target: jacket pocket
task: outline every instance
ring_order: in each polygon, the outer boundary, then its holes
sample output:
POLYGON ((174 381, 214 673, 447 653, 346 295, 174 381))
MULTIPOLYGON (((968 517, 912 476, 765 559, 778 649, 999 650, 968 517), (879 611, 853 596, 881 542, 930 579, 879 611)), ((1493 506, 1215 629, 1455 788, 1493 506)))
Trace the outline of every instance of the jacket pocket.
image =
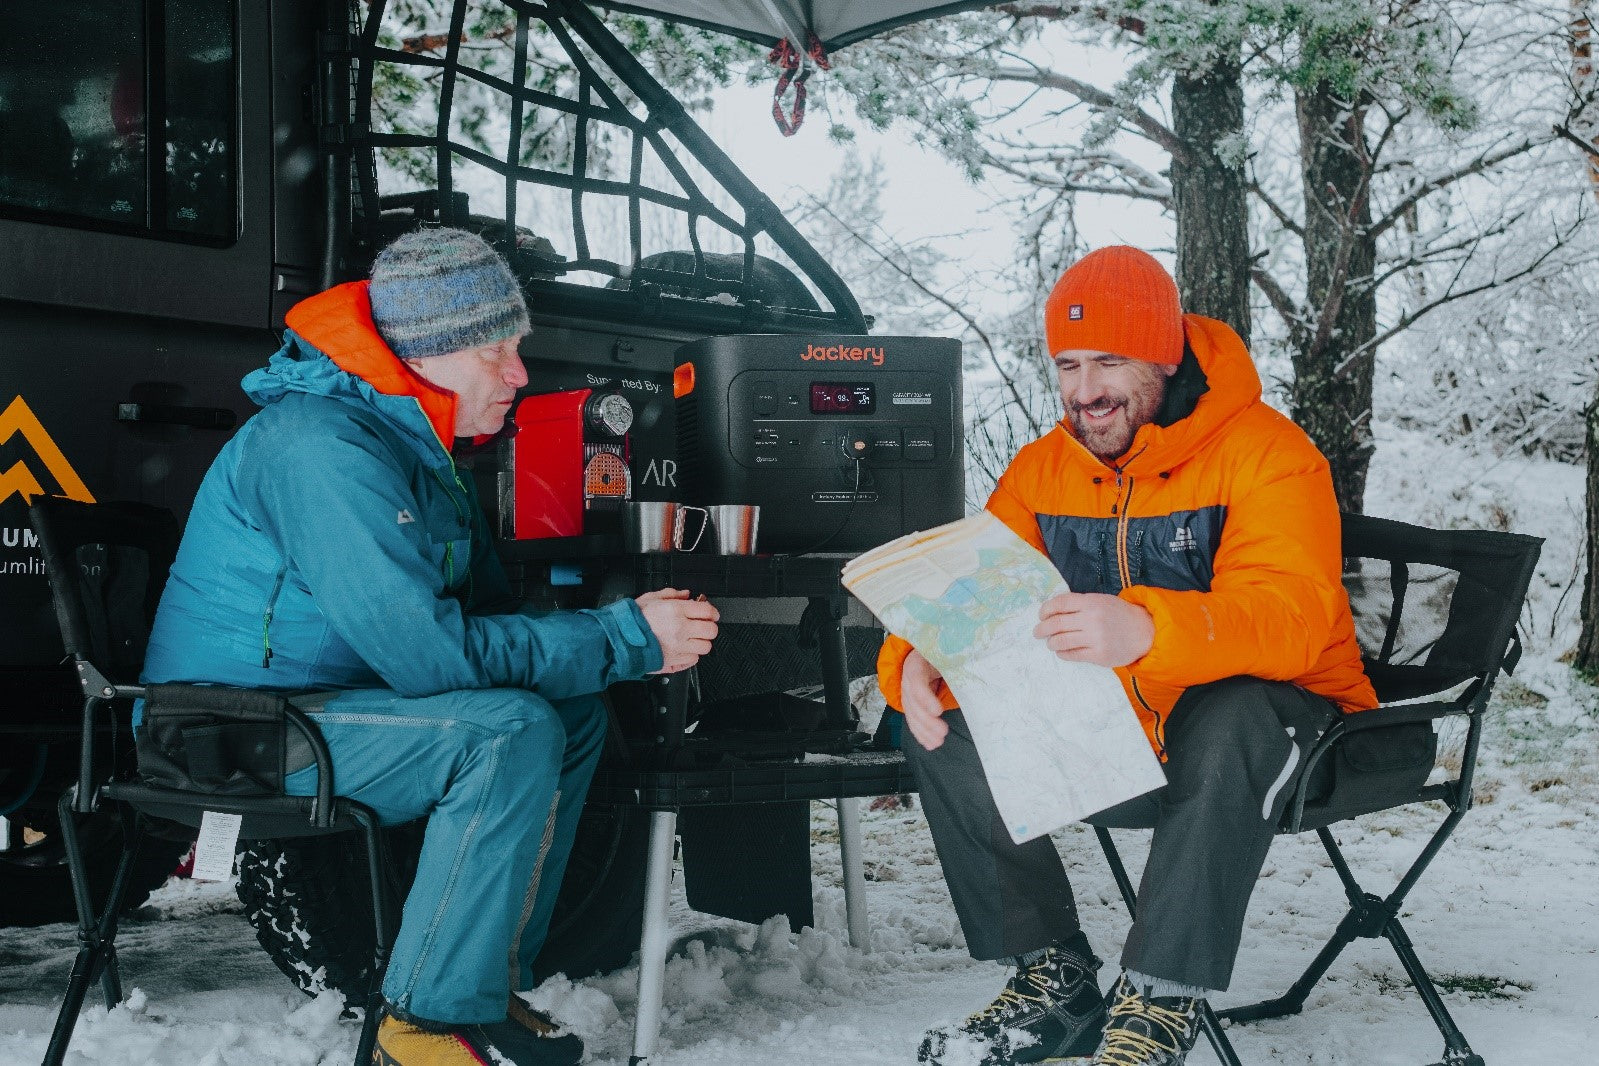
POLYGON ((1214 562, 1225 520, 1225 507, 1217 506, 1130 520, 1139 538, 1138 548, 1128 563, 1134 572, 1134 583, 1175 591, 1209 591, 1214 573, 1214 562))
POLYGON ((446 590, 454 590, 464 583, 469 573, 472 548, 472 543, 469 531, 464 531, 462 535, 446 534, 427 534, 429 556, 443 578, 446 590))
POLYGON ((277 573, 263 611, 262 620, 262 669, 268 669, 272 658, 271 641, 271 627, 276 605, 286 577, 287 568, 280 568, 277 573))

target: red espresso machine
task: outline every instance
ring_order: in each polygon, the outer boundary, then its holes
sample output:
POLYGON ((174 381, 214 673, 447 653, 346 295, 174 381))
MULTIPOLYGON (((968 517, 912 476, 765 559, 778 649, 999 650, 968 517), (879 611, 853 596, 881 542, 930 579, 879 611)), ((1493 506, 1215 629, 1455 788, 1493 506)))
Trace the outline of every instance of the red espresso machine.
POLYGON ((509 501, 502 492, 502 533, 518 540, 573 536, 619 530, 622 506, 632 495, 627 436, 635 418, 631 402, 617 391, 578 389, 525 397, 516 407, 514 417, 519 432, 509 441, 509 501))

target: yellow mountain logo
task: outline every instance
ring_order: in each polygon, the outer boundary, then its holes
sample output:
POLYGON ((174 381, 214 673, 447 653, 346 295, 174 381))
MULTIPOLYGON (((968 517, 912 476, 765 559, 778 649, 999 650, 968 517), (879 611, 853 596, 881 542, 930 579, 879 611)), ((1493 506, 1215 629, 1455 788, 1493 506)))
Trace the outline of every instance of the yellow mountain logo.
MULTIPOLYGON (((19 432, 67 498, 87 503, 95 502, 94 497, 22 397, 18 394, 0 415, 0 445, 19 432)), ((0 474, 0 503, 5 502, 13 494, 20 494, 26 502, 45 491, 37 478, 24 461, 19 460, 0 474)))

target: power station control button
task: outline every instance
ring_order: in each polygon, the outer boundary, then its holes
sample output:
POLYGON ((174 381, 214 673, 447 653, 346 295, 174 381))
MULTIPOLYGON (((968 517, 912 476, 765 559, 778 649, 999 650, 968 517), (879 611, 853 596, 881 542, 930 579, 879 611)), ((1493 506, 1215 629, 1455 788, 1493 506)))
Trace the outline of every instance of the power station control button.
POLYGON ((904 449, 904 456, 907 460, 920 462, 933 461, 936 457, 936 434, 931 430, 911 430, 906 433, 904 449))
POLYGON ((757 416, 770 416, 776 413, 779 405, 778 396, 776 389, 768 386, 757 386, 754 398, 754 411, 757 416))

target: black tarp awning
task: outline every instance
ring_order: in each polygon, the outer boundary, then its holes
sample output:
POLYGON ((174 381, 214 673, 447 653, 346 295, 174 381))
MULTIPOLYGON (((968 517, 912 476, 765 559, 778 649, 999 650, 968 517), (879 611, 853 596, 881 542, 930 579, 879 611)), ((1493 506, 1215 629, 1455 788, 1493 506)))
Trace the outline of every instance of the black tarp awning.
POLYGON ((806 48, 812 34, 828 53, 871 36, 914 21, 991 5, 980 2, 918 3, 907 0, 736 0, 727 3, 710 0, 673 0, 611 3, 606 0, 589 0, 597 6, 646 15, 723 32, 771 46, 786 37, 800 49, 806 48))

